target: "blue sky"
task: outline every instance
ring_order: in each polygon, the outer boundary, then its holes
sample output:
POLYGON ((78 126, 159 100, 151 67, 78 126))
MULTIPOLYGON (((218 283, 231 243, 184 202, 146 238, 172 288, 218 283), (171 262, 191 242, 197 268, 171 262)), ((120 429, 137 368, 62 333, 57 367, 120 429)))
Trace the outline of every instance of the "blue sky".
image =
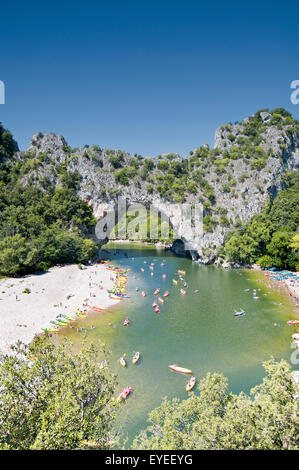
POLYGON ((52 2, 6 2, 1 6, 0 39, 0 79, 6 84, 6 105, 0 105, 0 121, 12 131, 21 149, 27 148, 33 134, 39 131, 63 134, 71 147, 96 144, 106 148, 117 148, 144 155, 155 156, 161 153, 177 152, 184 156, 191 150, 207 142, 212 146, 215 128, 227 122, 239 120, 262 108, 284 107, 299 119, 299 106, 290 103, 290 82, 299 78, 299 5, 294 2, 238 2, 160 1, 92 2, 88 0, 78 3, 52 0, 52 2))

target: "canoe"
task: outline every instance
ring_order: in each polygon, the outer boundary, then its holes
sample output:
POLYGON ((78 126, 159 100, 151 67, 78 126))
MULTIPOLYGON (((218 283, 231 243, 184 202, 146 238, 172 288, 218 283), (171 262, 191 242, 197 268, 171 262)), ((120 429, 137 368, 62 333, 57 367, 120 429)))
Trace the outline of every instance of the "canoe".
POLYGON ((187 392, 191 391, 194 387, 196 382, 196 379, 193 375, 190 379, 190 380, 186 386, 186 390, 187 392))
POLYGON ((92 306, 88 305, 89 308, 97 312, 104 310, 105 310, 105 308, 94 306, 92 306))
POLYGON ((121 357, 120 357, 119 361, 122 366, 125 367, 126 367, 126 362, 123 356, 121 357))
POLYGON ((57 328, 53 329, 55 328, 42 328, 42 330, 46 333, 54 333, 59 331, 59 329, 57 328))
POLYGON ((117 399, 118 401, 125 400, 133 391, 132 387, 128 387, 124 388, 120 394, 117 399))
POLYGON ((124 297, 117 296, 113 294, 109 294, 109 298, 113 300, 123 300, 124 297))
POLYGON ((176 365, 177 364, 172 364, 174 365, 169 365, 169 367, 172 371, 184 374, 191 374, 192 372, 192 371, 186 368, 181 367, 176 365))
POLYGON ((135 364, 137 363, 140 357, 140 352, 136 352, 132 360, 132 363, 135 364))
POLYGON ((69 324, 70 322, 70 321, 63 318, 58 318, 57 321, 61 324, 69 324))
POLYGON ((75 318, 67 316, 68 315, 63 315, 64 318, 69 321, 74 321, 75 319, 75 318))
POLYGON ((245 314, 245 311, 243 310, 237 312, 236 313, 235 311, 234 316, 241 316, 245 314))

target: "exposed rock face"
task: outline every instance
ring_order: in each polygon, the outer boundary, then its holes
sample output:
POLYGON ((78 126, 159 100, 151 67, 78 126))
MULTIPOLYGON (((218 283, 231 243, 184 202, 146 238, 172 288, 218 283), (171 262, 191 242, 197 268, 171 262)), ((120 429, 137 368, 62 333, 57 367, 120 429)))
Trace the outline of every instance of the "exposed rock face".
MULTIPOLYGON (((149 190, 148 180, 153 186, 163 173, 155 162, 150 172, 150 181, 147 176, 143 179, 139 174, 125 184, 121 184, 115 180, 115 171, 124 168, 132 168, 132 160, 136 163, 138 159, 125 152, 102 149, 97 146, 79 149, 70 149, 62 136, 36 134, 27 152, 18 152, 15 158, 22 159, 29 154, 40 162, 39 166, 24 177, 24 183, 29 181, 38 185, 42 177, 58 185, 59 177, 55 167, 62 164, 70 171, 77 171, 82 177, 78 194, 90 205, 96 218, 100 219, 115 209, 118 196, 126 198, 128 204, 141 203, 148 208, 151 204, 158 211, 169 218, 178 239, 192 243, 188 251, 194 259, 198 258, 204 263, 214 262, 217 256, 217 250, 224 242, 227 232, 239 221, 243 223, 262 210, 267 198, 274 198, 282 188, 282 175, 299 167, 299 132, 291 132, 284 120, 281 125, 272 124, 274 117, 271 113, 261 111, 259 119, 261 132, 254 142, 250 136, 250 127, 252 120, 247 118, 239 124, 223 126, 215 131, 214 155, 207 145, 202 147, 203 151, 210 152, 209 162, 202 160, 196 168, 191 156, 188 160, 188 177, 190 181, 196 173, 202 173, 206 182, 214 193, 213 202, 203 215, 210 215, 219 221, 202 234, 184 225, 180 216, 180 207, 173 201, 169 201, 155 190, 149 190), (226 223, 221 220, 220 214, 225 214, 226 223), (251 153, 258 156, 251 157, 251 153)), ((188 192, 184 202, 191 204, 201 203, 208 200, 202 188, 198 187, 196 192, 188 192)), ((172 249, 179 254, 185 254, 181 243, 176 242, 172 249)), ((186 163, 178 155, 172 154, 172 161, 186 163)), ((146 159, 139 159, 143 166, 146 159)))

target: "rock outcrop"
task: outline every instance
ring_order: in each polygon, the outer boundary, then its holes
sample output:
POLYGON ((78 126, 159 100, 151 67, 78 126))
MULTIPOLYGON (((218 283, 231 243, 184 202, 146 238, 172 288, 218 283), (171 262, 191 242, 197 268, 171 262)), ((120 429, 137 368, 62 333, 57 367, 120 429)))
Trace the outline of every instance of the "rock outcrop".
MULTIPOLYGON (((191 243, 187 250, 193 258, 199 258, 202 263, 215 262, 219 248, 223 245, 227 232, 240 223, 244 223, 262 210, 267 200, 275 198, 282 187, 284 174, 299 167, 299 123, 284 113, 262 111, 252 117, 244 120, 240 123, 223 126, 216 130, 213 151, 206 145, 192 152, 190 157, 182 159, 176 154, 161 156, 155 160, 129 154, 123 151, 102 149, 97 146, 74 149, 69 148, 63 136, 35 134, 28 151, 16 153, 15 158, 20 159, 27 158, 36 163, 23 178, 23 183, 41 184, 41 181, 58 184, 62 171, 77 172, 81 177, 78 193, 91 207, 96 218, 100 219, 115 209, 118 196, 126 198, 128 205, 140 203, 148 208, 152 205, 159 212, 169 218, 179 240, 191 243), (193 205, 203 204, 204 208, 203 217, 204 233, 195 232, 182 224, 179 205, 183 202, 193 205), (167 194, 167 183, 172 187, 172 197, 167 194), (169 163, 171 172, 166 169, 169 163)), ((176 241, 173 247, 174 251, 180 254, 185 254, 181 243, 176 241)))

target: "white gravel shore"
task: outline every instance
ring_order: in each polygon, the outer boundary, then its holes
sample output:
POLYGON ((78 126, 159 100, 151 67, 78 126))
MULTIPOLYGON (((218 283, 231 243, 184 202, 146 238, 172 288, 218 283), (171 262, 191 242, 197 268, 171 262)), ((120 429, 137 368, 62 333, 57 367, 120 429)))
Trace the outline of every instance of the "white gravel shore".
POLYGON ((0 352, 7 354, 10 350, 10 345, 20 340, 26 343, 30 343, 35 335, 42 332, 42 328, 51 327, 50 321, 55 319, 59 313, 70 315, 75 314, 78 308, 82 309, 87 308, 82 304, 106 308, 114 305, 119 301, 110 299, 107 290, 113 288, 113 282, 110 278, 115 276, 112 272, 107 270, 104 264, 96 264, 80 270, 77 265, 69 265, 61 267, 55 267, 44 273, 39 273, 18 278, 8 278, 0 280, 0 352), (24 293, 25 289, 29 289, 31 293, 24 293))

